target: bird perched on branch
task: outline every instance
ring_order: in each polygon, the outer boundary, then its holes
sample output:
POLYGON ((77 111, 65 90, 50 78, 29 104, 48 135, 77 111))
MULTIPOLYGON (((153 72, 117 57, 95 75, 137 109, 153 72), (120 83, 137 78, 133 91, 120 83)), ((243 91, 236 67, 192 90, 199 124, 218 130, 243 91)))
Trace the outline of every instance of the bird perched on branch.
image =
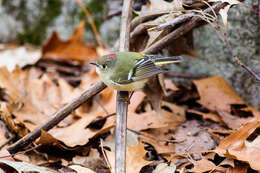
POLYGON ((96 66, 96 71, 99 75, 102 81, 108 86, 119 91, 134 91, 144 87, 145 83, 147 82, 149 78, 153 76, 168 71, 161 68, 160 66, 164 64, 168 64, 181 62, 181 57, 166 57, 158 55, 144 55, 140 53, 134 52, 118 52, 111 54, 100 57, 96 62, 91 62, 91 64, 96 66))

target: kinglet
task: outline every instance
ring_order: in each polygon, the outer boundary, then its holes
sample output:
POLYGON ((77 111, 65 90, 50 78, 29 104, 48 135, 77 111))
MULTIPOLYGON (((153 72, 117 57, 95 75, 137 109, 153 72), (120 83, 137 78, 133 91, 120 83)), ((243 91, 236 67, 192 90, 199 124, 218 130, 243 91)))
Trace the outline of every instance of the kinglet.
POLYGON ((180 62, 182 60, 181 57, 165 57, 157 55, 144 55, 140 53, 134 52, 117 52, 112 54, 111 54, 100 57, 96 62, 92 62, 91 64, 96 66, 96 71, 103 82, 108 86, 119 91, 134 91, 139 89, 143 87, 150 77, 167 71, 158 67, 163 64, 167 64, 180 62))

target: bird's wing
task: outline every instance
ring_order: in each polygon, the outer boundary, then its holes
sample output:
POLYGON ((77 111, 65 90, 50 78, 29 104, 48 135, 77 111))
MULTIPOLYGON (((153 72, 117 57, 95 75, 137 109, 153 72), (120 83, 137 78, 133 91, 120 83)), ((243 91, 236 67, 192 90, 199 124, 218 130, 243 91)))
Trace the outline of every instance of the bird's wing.
POLYGON ((163 70, 156 66, 152 60, 152 59, 145 57, 144 58, 138 59, 135 64, 134 68, 129 72, 128 79, 123 81, 120 81, 119 84, 126 84, 142 80, 149 78, 160 73, 165 72, 165 70, 163 70))

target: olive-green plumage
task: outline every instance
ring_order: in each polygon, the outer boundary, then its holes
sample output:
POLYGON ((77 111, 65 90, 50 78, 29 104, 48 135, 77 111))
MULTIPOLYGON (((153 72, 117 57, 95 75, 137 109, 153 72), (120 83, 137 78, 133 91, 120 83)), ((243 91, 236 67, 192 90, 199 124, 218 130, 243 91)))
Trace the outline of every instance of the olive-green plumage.
POLYGON ((96 65, 96 70, 100 77, 103 82, 110 87, 115 89, 119 91, 133 91, 142 88, 150 77, 160 73, 165 72, 165 70, 161 69, 159 65, 166 64, 180 62, 182 58, 178 57, 165 57, 157 55, 144 55, 140 53, 132 52, 118 52, 103 56, 98 59, 97 63, 91 63, 96 65))

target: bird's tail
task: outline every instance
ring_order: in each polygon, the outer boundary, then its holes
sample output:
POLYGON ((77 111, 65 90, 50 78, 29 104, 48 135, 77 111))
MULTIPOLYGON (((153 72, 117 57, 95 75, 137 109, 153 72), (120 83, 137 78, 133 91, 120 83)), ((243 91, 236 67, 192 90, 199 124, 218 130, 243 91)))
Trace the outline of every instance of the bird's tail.
POLYGON ((178 63, 182 61, 183 60, 181 56, 171 57, 167 57, 156 55, 154 55, 149 58, 153 59, 153 61, 155 64, 156 65, 161 65, 165 64, 178 63))

